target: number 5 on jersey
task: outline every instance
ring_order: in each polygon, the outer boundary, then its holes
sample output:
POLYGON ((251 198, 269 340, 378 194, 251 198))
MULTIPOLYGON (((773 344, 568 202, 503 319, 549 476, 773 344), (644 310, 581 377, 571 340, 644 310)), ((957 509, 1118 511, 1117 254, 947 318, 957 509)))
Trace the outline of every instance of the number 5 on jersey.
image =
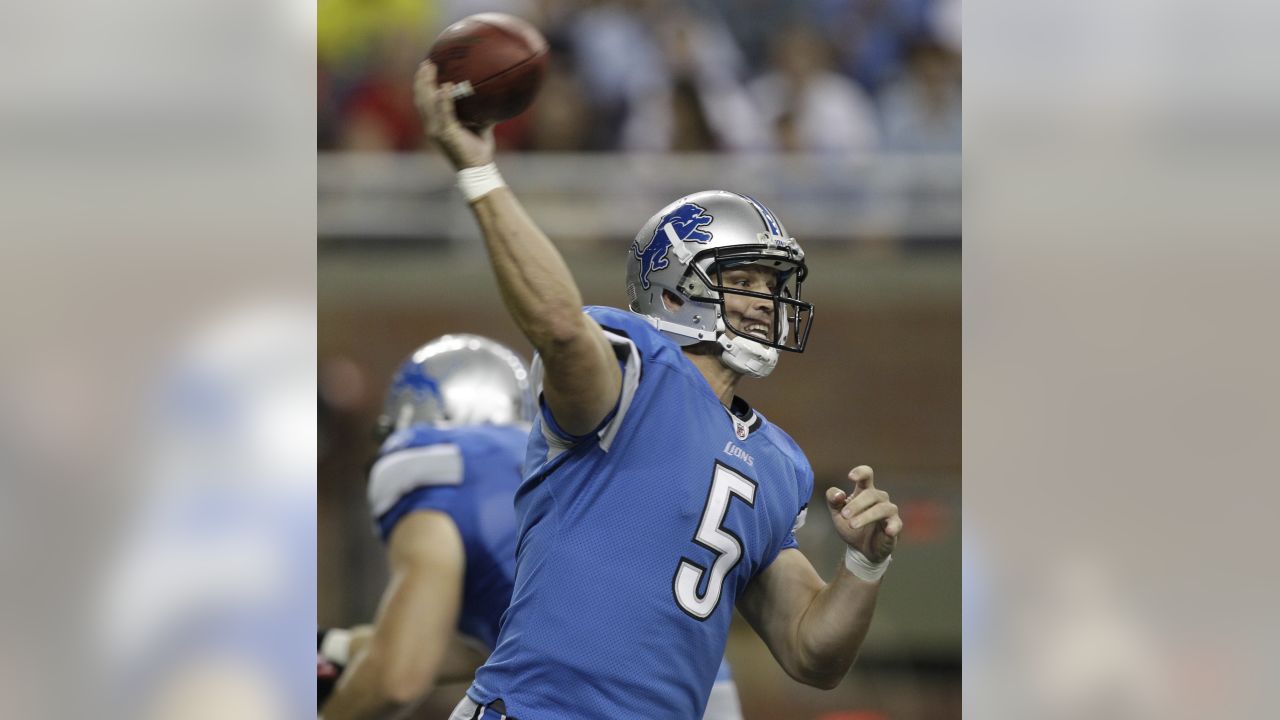
POLYGON ((717 461, 706 503, 693 541, 717 554, 707 579, 705 592, 699 594, 698 589, 708 569, 682 556, 673 580, 673 593, 680 608, 695 619, 704 620, 715 610, 720 599, 724 582, 729 573, 741 559, 743 551, 741 539, 722 525, 734 495, 753 508, 757 483, 717 461))

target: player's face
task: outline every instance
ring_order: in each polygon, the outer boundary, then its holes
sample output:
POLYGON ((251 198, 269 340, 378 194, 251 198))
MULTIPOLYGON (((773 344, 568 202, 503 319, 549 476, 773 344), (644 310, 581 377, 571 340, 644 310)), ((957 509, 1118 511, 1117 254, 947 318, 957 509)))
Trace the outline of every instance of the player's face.
MULTIPOLYGON (((731 292, 724 292, 724 309, 731 334, 744 334, 768 341, 773 341, 774 303, 771 299, 746 296, 731 292)), ((723 270, 720 274, 720 284, 726 288, 764 294, 770 296, 778 291, 777 271, 756 264, 723 270)))

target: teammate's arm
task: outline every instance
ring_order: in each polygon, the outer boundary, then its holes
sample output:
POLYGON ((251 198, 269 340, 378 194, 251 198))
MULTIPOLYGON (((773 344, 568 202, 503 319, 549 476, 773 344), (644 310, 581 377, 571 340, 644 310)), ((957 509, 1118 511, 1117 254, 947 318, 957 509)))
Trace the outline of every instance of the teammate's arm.
MULTIPOLYGON (((621 387, 622 374, 612 348, 599 326, 582 312, 582 297, 559 251, 529 217, 509 188, 497 188, 470 203, 480 226, 503 300, 516 323, 541 355, 544 366, 543 394, 560 429, 574 435, 585 434, 598 427, 616 403, 621 387)), ((455 116, 450 85, 437 86, 435 65, 422 63, 415 80, 415 100, 424 119, 426 131, 458 170, 486 166, 494 161, 491 127, 477 133, 461 125, 455 116)))
POLYGON ((362 653, 368 646, 368 642, 372 638, 375 627, 371 624, 357 625, 349 629, 349 638, 348 653, 352 659, 362 653))
POLYGON ((396 526, 389 540, 389 557, 392 576, 380 604, 372 632, 323 709, 324 720, 380 717, 416 702, 433 686, 451 644, 460 611, 465 565, 465 551, 457 527, 445 513, 421 510, 405 516, 396 526))
MULTIPOLYGON (((476 641, 465 638, 456 632, 449 642, 449 646, 443 656, 435 674, 436 684, 446 684, 462 682, 468 682, 473 679, 475 672, 488 656, 488 652, 476 641)), ((357 658, 367 649, 375 631, 375 626, 371 624, 355 626, 349 629, 350 636, 348 648, 349 657, 357 658)))
MULTIPOLYGON (((784 549, 770 565, 752 579, 738 601, 739 610, 765 642, 784 670, 797 681, 827 689, 836 687, 853 663, 869 628, 878 595, 879 582, 860 579, 842 563, 832 583, 824 583, 805 556, 794 548, 784 549)), ((871 468, 862 465, 850 472, 856 491, 850 495, 836 488, 828 488, 826 499, 838 534, 851 547, 876 564, 887 560, 903 527, 896 507, 885 492, 875 488, 871 468)))

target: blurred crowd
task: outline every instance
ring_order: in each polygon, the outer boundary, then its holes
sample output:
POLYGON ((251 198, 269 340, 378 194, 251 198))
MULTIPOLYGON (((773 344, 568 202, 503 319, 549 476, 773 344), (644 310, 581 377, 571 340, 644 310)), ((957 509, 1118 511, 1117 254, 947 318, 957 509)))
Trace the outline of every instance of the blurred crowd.
POLYGON ((408 0, 318 0, 318 144, 321 151, 404 152, 418 150, 424 142, 412 96, 412 75, 436 35, 450 23, 475 12, 502 11, 527 19, 543 30, 551 48, 547 74, 534 108, 497 128, 501 150, 568 152, 618 151, 681 152, 959 153, 961 144, 960 0, 510 0, 497 2, 408 0))

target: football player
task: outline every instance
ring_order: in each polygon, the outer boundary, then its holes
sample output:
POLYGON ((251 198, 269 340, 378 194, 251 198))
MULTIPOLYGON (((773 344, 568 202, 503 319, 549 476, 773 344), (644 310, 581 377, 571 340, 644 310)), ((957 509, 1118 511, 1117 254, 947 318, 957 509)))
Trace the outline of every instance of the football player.
POLYGON ((628 310, 582 306, 581 294, 557 249, 528 216, 494 165, 492 128, 465 128, 455 117, 452 84, 437 85, 435 66, 424 61, 415 79, 415 96, 427 133, 458 171, 458 184, 480 226, 500 293, 515 322, 537 350, 543 367, 540 402, 516 507, 520 525, 514 590, 495 648, 452 715, 453 720, 489 718, 696 718, 701 715, 721 657, 735 603, 789 676, 824 689, 838 684, 854 660, 872 619, 879 586, 903 524, 896 509, 867 466, 850 471, 851 492, 830 486, 824 497, 837 532, 849 547, 831 582, 824 582, 796 545, 794 531, 802 522, 814 479, 807 459, 790 437, 734 393, 741 378, 768 376, 782 350, 801 352, 807 340, 813 308, 799 295, 807 270, 802 249, 770 211, 748 196, 712 190, 681 198, 656 214, 640 229, 627 260, 628 310))
MULTIPOLYGON (((321 687, 336 686, 322 710, 326 720, 385 717, 419 701, 437 681, 467 681, 494 646, 503 613, 511 597, 516 551, 516 519, 513 507, 532 416, 531 380, 522 360, 509 349, 487 338, 455 333, 427 343, 401 364, 394 376, 378 424, 384 442, 369 474, 368 500, 379 535, 388 546, 392 575, 373 626, 321 632, 318 680, 321 687)), ((722 666, 707 720, 741 720, 737 696, 726 664, 722 666)))
POLYGON ((368 497, 378 533, 387 546, 391 575, 378 609, 372 632, 350 634, 331 630, 321 641, 321 656, 340 665, 351 659, 323 709, 325 719, 383 717, 424 697, 444 668, 446 678, 466 679, 496 640, 500 616, 509 598, 514 562, 515 530, 510 501, 519 482, 532 411, 528 372, 522 360, 509 349, 487 338, 460 334, 443 336, 419 348, 395 373, 378 427, 385 439, 369 474, 368 497), (454 640, 460 634, 475 641, 476 651, 454 640))

